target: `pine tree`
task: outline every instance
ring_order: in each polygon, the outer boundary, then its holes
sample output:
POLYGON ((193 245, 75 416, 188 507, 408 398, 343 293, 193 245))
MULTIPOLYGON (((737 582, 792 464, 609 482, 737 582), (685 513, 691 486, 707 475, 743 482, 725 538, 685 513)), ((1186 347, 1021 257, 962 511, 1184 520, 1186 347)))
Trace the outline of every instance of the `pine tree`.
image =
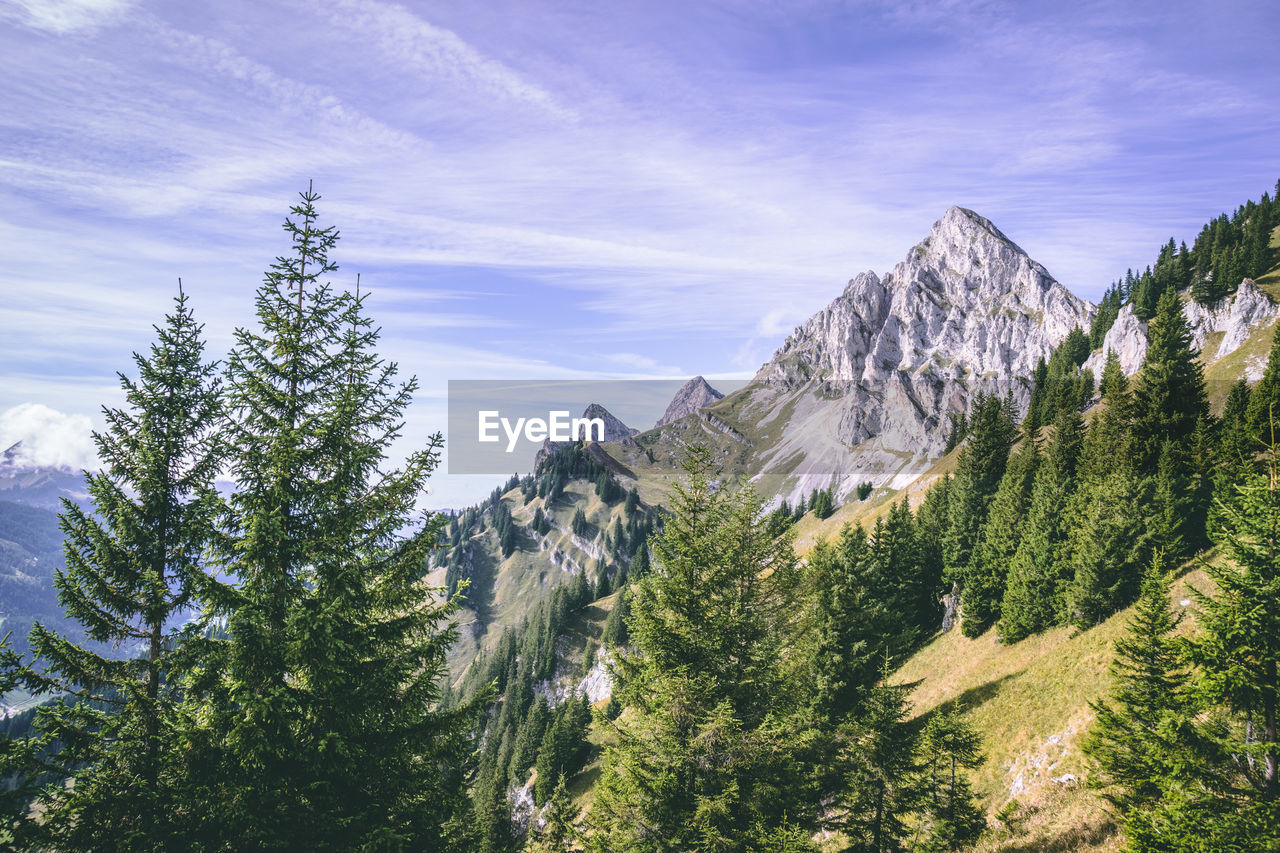
POLYGON ((961 716, 958 708, 941 708, 930 715, 921 736, 918 750, 925 777, 923 797, 925 816, 918 830, 914 849, 925 851, 946 851, 962 849, 976 841, 986 827, 985 815, 977 803, 965 771, 980 766, 984 760, 979 733, 961 716))
POLYGON ((223 592, 228 638, 220 644, 218 666, 225 673, 211 685, 205 735, 191 761, 206 786, 200 832, 231 847, 310 849, 408 845, 422 849, 450 849, 449 828, 464 808, 465 733, 475 706, 444 712, 435 708, 456 631, 451 621, 460 599, 443 600, 420 583, 424 561, 442 526, 440 517, 425 517, 407 538, 400 533, 413 522, 414 503, 439 459, 440 435, 433 436, 397 470, 384 465, 389 446, 398 437, 416 381, 397 384, 395 367, 373 351, 379 336, 364 312, 364 295, 335 291, 322 279, 336 269, 327 256, 337 239, 336 229, 317 227, 316 194, 308 189, 285 222, 292 253, 277 260, 257 293, 258 330, 239 329, 229 363, 231 471, 240 487, 230 500, 225 566, 239 583, 223 592))
POLYGON ((841 828, 853 843, 853 849, 875 853, 889 853, 906 849, 905 844, 909 836, 908 819, 921 805, 924 792, 919 775, 916 757, 917 741, 908 719, 909 707, 906 697, 910 687, 884 684, 873 689, 858 717, 850 743, 850 753, 845 760, 847 768, 846 788, 842 802, 849 812, 841 828))
POLYGON ((1067 547, 1067 531, 1064 512, 1075 485, 1075 470, 1082 438, 1082 419, 1077 411, 1068 409, 1059 415, 1045 458, 1036 472, 1023 536, 1010 564, 999 624, 1000 636, 1005 642, 1015 642, 1057 623, 1062 616, 1065 587, 1071 576, 1067 547))
POLYGON ((1178 296, 1171 288, 1161 296, 1148 328, 1148 347, 1133 394, 1134 435, 1137 439, 1134 449, 1138 455, 1140 472, 1154 475, 1165 441, 1185 446, 1193 433, 1198 420, 1207 418, 1209 413, 1203 375, 1178 296))
POLYGON ((1275 333, 1267 364, 1262 377, 1249 396, 1247 413, 1248 433, 1251 440, 1247 445, 1250 450, 1256 450, 1271 440, 1271 425, 1273 421, 1280 418, 1280 335, 1275 333))
POLYGON ((1245 757, 1243 785, 1252 797, 1275 802, 1280 794, 1280 569, 1280 449, 1273 443, 1268 452, 1266 469, 1239 486, 1240 501, 1224 508, 1224 531, 1218 543, 1227 560, 1207 563, 1205 569, 1218 589, 1215 594, 1198 596, 1198 620, 1202 630, 1192 642, 1194 657, 1202 672, 1198 689, 1221 700, 1231 712, 1246 720, 1245 725, 1232 728, 1227 737, 1229 751, 1245 757))
POLYGON ((978 637, 999 620, 1001 603, 1004 595, 1008 565, 1017 551, 1022 535, 1022 527, 1028 511, 1035 474, 1040 461, 1039 451, 1034 439, 1027 437, 1023 446, 1009 461, 995 496, 977 548, 965 573, 961 626, 965 637, 978 637))
POLYGON ((531 831, 529 841, 525 848, 528 853, 563 853, 568 850, 575 837, 574 823, 575 811, 566 790, 564 779, 560 778, 541 813, 541 825, 536 827, 531 831))
POLYGON ((979 393, 975 399, 970 425, 970 439, 961 451, 948 496, 948 519, 942 547, 948 581, 960 580, 969 563, 990 503, 1002 478, 1014 436, 1012 415, 1000 398, 979 393))
POLYGON ((873 595, 871 547, 863 527, 845 525, 835 543, 820 542, 810 554, 809 565, 816 596, 814 668, 812 703, 815 715, 831 724, 838 723, 854 714, 875 682, 889 637, 894 631, 899 616, 873 595))
POLYGON ((1078 467, 1078 487, 1066 506, 1070 587, 1067 592, 1066 619, 1083 629, 1091 627, 1132 600, 1138 591, 1143 563, 1148 559, 1153 536, 1146 523, 1149 488, 1143 485, 1134 463, 1129 418, 1131 406, 1128 384, 1114 352, 1109 352, 1103 375, 1103 406, 1095 413, 1084 436, 1078 467))
POLYGON ((1082 746, 1093 768, 1088 784, 1099 789, 1120 814, 1129 833, 1131 845, 1140 850, 1173 849, 1167 826, 1154 847, 1141 841, 1160 820, 1152 821, 1152 808, 1183 793, 1178 778, 1196 763, 1189 750, 1197 738, 1191 723, 1198 711, 1176 633, 1181 616, 1171 611, 1169 594, 1171 582, 1160 553, 1156 553, 1143 577, 1140 595, 1126 636, 1118 642, 1111 667, 1112 685, 1109 701, 1090 703, 1097 717, 1082 746))
MULTIPOLYGON (((19 823, 29 815, 30 807, 37 792, 38 768, 35 764, 35 740, 10 728, 10 718, 6 718, 0 742, 0 777, 8 781, 0 793, 0 838, 12 839, 13 833, 21 831, 19 823)), ((10 635, 6 634, 0 641, 0 696, 8 695, 22 684, 23 666, 21 658, 10 646, 10 635)))
POLYGON ((181 685, 189 669, 188 640, 199 632, 199 620, 180 635, 169 632, 170 624, 199 603, 208 583, 201 563, 214 532, 220 503, 211 485, 222 461, 217 427, 222 407, 214 365, 204 362, 201 332, 181 291, 147 355, 134 354, 138 380, 119 374, 127 409, 104 409, 107 430, 93 435, 105 469, 85 476, 93 513, 65 500, 60 526, 65 534, 66 569, 56 570, 55 581, 63 607, 95 643, 144 647, 143 656, 128 661, 109 658, 36 624, 29 644, 44 666, 24 676, 32 692, 71 697, 42 708, 38 725, 47 739, 62 746, 45 767, 60 781, 75 776, 73 787, 54 786, 41 797, 32 847, 108 850, 164 850, 177 844, 170 821, 182 796, 178 782, 184 759, 180 731, 188 712, 181 685))
POLYGON ((1219 434, 1212 477, 1212 500, 1208 515, 1208 532, 1215 539, 1221 531, 1223 506, 1234 502, 1238 496, 1236 485, 1247 480, 1253 473, 1255 452, 1258 448, 1251 435, 1248 419, 1250 391, 1247 381, 1242 377, 1232 387, 1228 394, 1219 426, 1219 434))
POLYGON ((612 723, 618 740, 607 747, 591 817, 593 847, 602 850, 667 850, 698 846, 729 851, 743 849, 752 826, 774 827, 815 808, 797 780, 797 726, 786 719, 799 709, 782 664, 782 650, 793 630, 799 570, 789 539, 768 536, 760 522, 763 506, 748 486, 712 488, 709 451, 697 447, 686 464, 689 483, 675 487, 671 516, 653 542, 655 562, 649 573, 635 582, 628 625, 634 650, 619 650, 614 657, 615 692, 628 711, 612 723))

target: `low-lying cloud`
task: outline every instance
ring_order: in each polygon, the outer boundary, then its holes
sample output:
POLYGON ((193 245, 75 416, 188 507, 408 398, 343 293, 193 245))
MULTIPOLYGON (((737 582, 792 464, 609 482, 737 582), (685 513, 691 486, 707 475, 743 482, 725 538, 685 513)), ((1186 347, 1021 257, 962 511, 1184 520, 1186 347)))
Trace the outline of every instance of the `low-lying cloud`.
POLYGON ((97 466, 96 448, 92 438, 93 423, 88 416, 81 414, 66 414, 39 403, 24 403, 0 412, 0 452, 20 443, 16 455, 18 464, 45 467, 64 467, 74 469, 93 468, 97 466))

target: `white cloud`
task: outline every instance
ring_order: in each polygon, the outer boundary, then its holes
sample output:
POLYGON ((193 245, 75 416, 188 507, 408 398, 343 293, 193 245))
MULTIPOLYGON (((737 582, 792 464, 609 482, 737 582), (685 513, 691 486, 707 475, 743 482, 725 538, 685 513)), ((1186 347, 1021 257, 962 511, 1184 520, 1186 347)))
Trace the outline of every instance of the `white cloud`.
POLYGON ((0 413, 0 451, 21 442, 18 457, 19 463, 32 465, 84 469, 97 467, 96 449, 92 439, 93 424, 88 416, 81 414, 66 414, 39 403, 23 403, 0 413))
POLYGON ((0 16, 31 27, 59 34, 94 28, 119 18, 131 4, 130 0, 0 0, 0 16))
POLYGON ((434 83, 442 78, 456 81, 486 94, 536 105, 558 115, 568 116, 569 112, 559 107, 547 91, 523 78, 511 68, 482 54, 452 31, 427 22, 402 5, 371 0, 341 0, 334 2, 307 6, 308 11, 328 15, 334 26, 345 32, 363 35, 376 46, 379 60, 393 62, 434 83))

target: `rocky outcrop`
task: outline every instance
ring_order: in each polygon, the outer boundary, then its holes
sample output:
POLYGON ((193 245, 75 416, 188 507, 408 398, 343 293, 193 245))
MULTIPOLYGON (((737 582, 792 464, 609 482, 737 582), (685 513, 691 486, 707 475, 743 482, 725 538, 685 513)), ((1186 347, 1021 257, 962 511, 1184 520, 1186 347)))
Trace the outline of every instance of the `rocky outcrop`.
MULTIPOLYGON (((587 406, 582 415, 583 419, 592 419, 599 418, 603 423, 603 442, 622 441, 628 441, 640 431, 627 426, 600 404, 593 402, 587 406)), ((553 442, 549 439, 544 439, 543 444, 535 456, 534 465, 535 469, 542 460, 559 449, 568 445, 562 442, 553 442)), ((590 436, 594 440, 597 435, 593 426, 590 430, 590 436)))
POLYGON ((1074 326, 1088 327, 1095 306, 1073 295, 989 221, 970 210, 952 206, 905 259, 882 277, 871 271, 858 274, 835 301, 798 328, 757 374, 756 381, 789 388, 819 382, 846 404, 838 427, 841 440, 852 446, 878 436, 886 450, 937 456, 945 444, 946 412, 964 409, 975 390, 1012 394, 1020 403, 1027 399, 1034 367, 1074 326))
MULTIPOLYGON (((1211 307, 1186 299, 1183 309, 1195 348, 1203 350, 1204 361, 1211 363, 1230 354, 1242 346, 1258 325, 1280 315, 1280 305, 1276 304, 1249 279, 1244 279, 1234 294, 1211 307), (1216 342, 1210 342, 1209 337, 1219 333, 1222 337, 1216 342)), ((1147 349, 1147 323, 1135 316, 1131 305, 1126 305, 1120 311, 1114 324, 1105 336, 1100 349, 1092 354, 1084 365, 1100 377, 1108 350, 1114 350, 1125 373, 1131 375, 1139 371, 1147 349)))
POLYGON ((681 387, 669 404, 661 418, 655 424, 656 429, 710 405, 723 398, 722 394, 707 383, 703 377, 699 375, 691 379, 681 387))
POLYGON ((582 417, 588 419, 600 418, 604 424, 604 436, 603 441, 607 442, 624 440, 636 435, 638 431, 627 426, 601 405, 597 403, 591 403, 584 411, 582 417))

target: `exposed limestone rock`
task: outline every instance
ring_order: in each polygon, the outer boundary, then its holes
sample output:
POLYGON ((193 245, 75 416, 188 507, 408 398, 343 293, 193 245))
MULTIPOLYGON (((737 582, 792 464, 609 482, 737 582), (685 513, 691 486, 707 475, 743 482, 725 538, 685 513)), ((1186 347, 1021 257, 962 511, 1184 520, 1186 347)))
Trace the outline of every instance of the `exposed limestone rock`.
POLYGON ((685 383, 673 398, 660 419, 655 424, 656 429, 712 404, 721 399, 723 395, 708 384, 704 378, 699 375, 685 383))
MULTIPOLYGON (((1204 353, 1205 360, 1211 362, 1227 356, 1243 345, 1256 326, 1280 314, 1280 308, 1249 279, 1244 279, 1235 294, 1212 307, 1202 305, 1189 299, 1184 302, 1183 311, 1192 335, 1193 345, 1198 349, 1207 349, 1204 353), (1221 332, 1221 340, 1215 344, 1209 343, 1208 337, 1221 332)), ((1140 369, 1147 347, 1147 323, 1134 316, 1131 304, 1121 309, 1114 324, 1104 338, 1101 348, 1090 356, 1085 365, 1100 377, 1108 349, 1115 350, 1125 374, 1132 375, 1140 369)))

